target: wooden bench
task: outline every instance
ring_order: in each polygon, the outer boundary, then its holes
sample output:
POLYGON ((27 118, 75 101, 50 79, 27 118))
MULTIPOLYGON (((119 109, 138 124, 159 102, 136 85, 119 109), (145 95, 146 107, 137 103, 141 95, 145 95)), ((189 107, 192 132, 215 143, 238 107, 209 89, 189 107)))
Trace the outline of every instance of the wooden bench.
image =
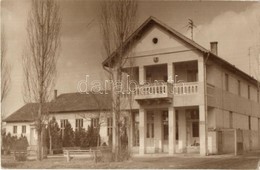
POLYGON ((98 157, 102 157, 102 152, 100 150, 96 149, 78 149, 74 150, 68 149, 64 149, 66 150, 63 150, 64 157, 66 157, 68 163, 73 157, 91 157, 96 163, 98 157))
POLYGON ((24 155, 25 157, 25 161, 27 158, 28 154, 27 150, 13 150, 12 149, 11 154, 13 154, 14 158, 14 160, 17 160, 17 158, 24 155))

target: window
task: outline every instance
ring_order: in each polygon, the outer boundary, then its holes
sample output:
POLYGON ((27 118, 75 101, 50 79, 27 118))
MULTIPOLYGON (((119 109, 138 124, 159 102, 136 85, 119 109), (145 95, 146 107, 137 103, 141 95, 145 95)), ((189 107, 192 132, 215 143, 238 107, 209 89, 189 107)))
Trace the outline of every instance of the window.
POLYGON ((26 133, 26 126, 24 124, 22 127, 22 133, 26 133))
POLYGON ((236 81, 238 82, 238 95, 241 96, 241 84, 240 80, 236 81))
POLYGON ((99 127, 99 118, 92 118, 91 121, 91 125, 94 129, 95 128, 99 127))
POLYGON ((112 136, 113 123, 113 119, 114 118, 110 117, 108 118, 107 119, 107 136, 112 136))
POLYGON ((251 98, 250 93, 250 85, 248 85, 248 99, 250 99, 251 98))
POLYGON ((76 124, 74 125, 76 125, 75 129, 78 130, 82 128, 83 128, 83 119, 76 119, 76 124))
POLYGON ((133 117, 134 127, 133 126, 134 137, 133 146, 139 146, 139 114, 140 113, 137 112, 133 113, 133 117))
POLYGON ((62 119, 60 120, 61 122, 61 129, 65 129, 65 127, 67 123, 68 120, 66 119, 62 119))
POLYGON ((227 73, 225 73, 225 90, 228 91, 229 91, 229 77, 227 73))
POLYGON ((13 134, 17 134, 17 126, 13 126, 13 134))
POLYGON ((61 131, 62 137, 63 139, 64 134, 64 130, 66 125, 68 121, 67 119, 61 119, 60 121, 61 125, 60 128, 61 126, 61 131))
POLYGON ((147 138, 154 138, 154 113, 152 112, 147 112, 147 138))
POLYGON ((229 113, 229 122, 230 128, 233 128, 233 112, 231 110, 229 113))
POLYGON ((164 111, 162 115, 163 129, 163 138, 164 140, 168 140, 168 134, 169 136, 168 129, 169 129, 168 126, 168 112, 166 111, 164 111))
POLYGON ((251 130, 251 116, 249 116, 248 120, 249 130, 251 130))

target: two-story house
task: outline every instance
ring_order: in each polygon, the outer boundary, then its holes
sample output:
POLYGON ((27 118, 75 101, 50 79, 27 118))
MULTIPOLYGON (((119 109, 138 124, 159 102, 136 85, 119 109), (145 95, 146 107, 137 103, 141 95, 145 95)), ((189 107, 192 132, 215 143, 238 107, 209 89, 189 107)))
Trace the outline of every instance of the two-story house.
MULTIPOLYGON (((211 50, 208 50, 171 28, 154 17, 150 17, 124 42, 122 47, 125 55, 126 63, 123 67, 124 72, 130 75, 131 79, 139 82, 134 89, 131 108, 130 106, 122 108, 126 111, 132 108, 130 135, 130 144, 132 151, 139 154, 154 153, 166 153, 171 154, 187 152, 200 153, 200 155, 227 153, 235 153, 241 150, 245 151, 260 148, 260 119, 259 82, 247 74, 218 56, 217 51, 217 42, 211 42, 211 50)), ((103 67, 113 67, 117 60, 119 50, 115 50, 103 63, 103 67)), ((122 102, 124 97, 128 95, 122 95, 122 102)))

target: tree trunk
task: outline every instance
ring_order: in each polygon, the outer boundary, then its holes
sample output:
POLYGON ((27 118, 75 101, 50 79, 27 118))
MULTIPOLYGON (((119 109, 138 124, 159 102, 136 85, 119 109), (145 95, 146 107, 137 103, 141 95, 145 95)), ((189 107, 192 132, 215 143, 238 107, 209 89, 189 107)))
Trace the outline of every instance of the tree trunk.
POLYGON ((37 134, 37 138, 38 136, 37 141, 37 160, 40 160, 41 162, 42 158, 42 138, 41 131, 38 131, 37 134))
POLYGON ((52 149, 52 137, 50 131, 50 127, 48 128, 49 134, 49 154, 53 154, 52 149))

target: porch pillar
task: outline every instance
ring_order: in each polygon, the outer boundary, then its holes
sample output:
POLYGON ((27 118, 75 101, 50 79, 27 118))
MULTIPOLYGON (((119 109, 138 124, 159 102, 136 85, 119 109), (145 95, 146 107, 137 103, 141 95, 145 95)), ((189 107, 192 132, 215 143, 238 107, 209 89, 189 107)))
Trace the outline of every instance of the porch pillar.
POLYGON ((128 129, 127 127, 128 131, 128 138, 129 136, 128 142, 128 146, 130 150, 132 150, 133 144, 133 133, 134 119, 134 112, 133 114, 130 110, 130 117, 129 115, 130 118, 129 123, 130 125, 128 129))
POLYGON ((167 71, 168 81, 169 83, 173 83, 175 80, 175 73, 174 64, 172 63, 168 63, 167 66, 167 71))
POLYGON ((198 61, 198 75, 199 89, 199 93, 201 100, 201 102, 199 106, 199 128, 200 146, 200 155, 205 156, 207 155, 208 151, 208 144, 207 140, 208 136, 207 129, 207 109, 206 90, 206 68, 204 62, 204 58, 202 57, 200 57, 198 61))
POLYGON ((200 155, 205 156, 207 155, 207 151, 208 147, 207 142, 207 135, 206 124, 206 120, 205 107, 204 105, 200 105, 199 108, 199 130, 200 146, 200 155))
POLYGON ((179 124, 178 130, 179 138, 178 143, 178 147, 181 153, 182 151, 182 153, 186 152, 187 144, 187 140, 186 135, 187 137, 186 123, 186 119, 185 110, 179 110, 178 113, 178 126, 179 124))
POLYGON ((175 109, 173 107, 169 107, 168 110, 168 115, 169 121, 168 119, 169 123, 168 121, 169 127, 169 144, 168 146, 169 150, 169 154, 173 154, 175 153, 176 137, 176 120, 175 109))
POLYGON ((144 108, 140 108, 139 111, 139 154, 141 155, 145 154, 145 145, 146 141, 145 143, 146 135, 146 112, 144 108))
POLYGON ((139 66, 139 84, 144 84, 145 82, 145 70, 144 66, 139 66))

